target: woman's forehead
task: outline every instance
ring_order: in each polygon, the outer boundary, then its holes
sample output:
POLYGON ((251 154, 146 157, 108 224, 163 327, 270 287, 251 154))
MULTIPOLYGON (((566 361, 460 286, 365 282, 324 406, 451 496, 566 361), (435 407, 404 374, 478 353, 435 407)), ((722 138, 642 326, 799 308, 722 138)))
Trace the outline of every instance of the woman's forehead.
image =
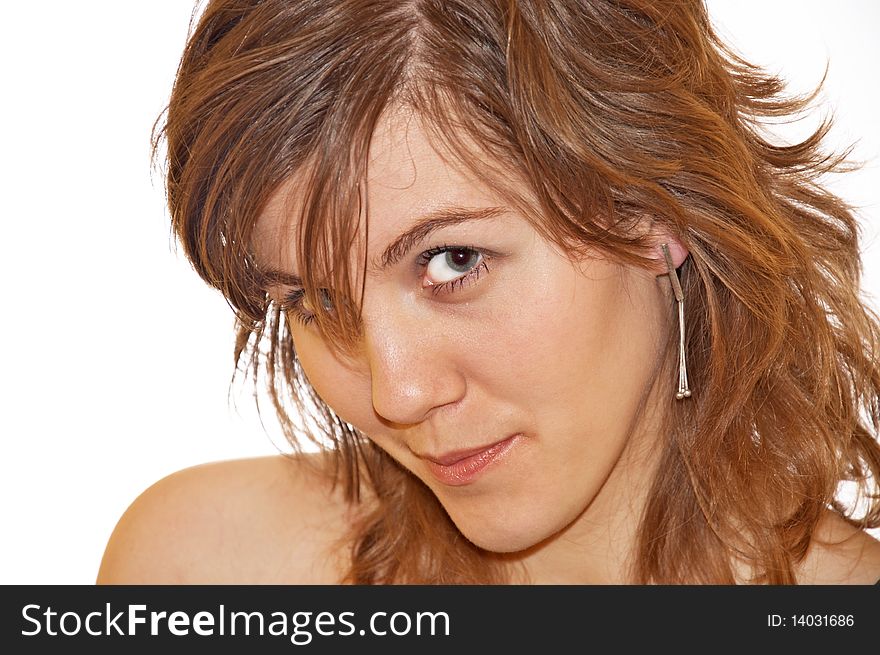
MULTIPOLYGON (((363 234, 368 233, 368 259, 375 259, 402 233, 421 217, 452 207, 479 210, 498 207, 505 204, 498 194, 477 179, 426 129, 420 117, 412 110, 397 109, 387 112, 379 122, 371 138, 364 181, 360 184, 361 212, 358 218, 358 246, 363 254, 363 234), (368 220, 369 230, 365 229, 368 220)), ((298 236, 298 227, 307 197, 309 174, 304 170, 286 179, 271 196, 256 223, 253 234, 253 252, 261 266, 287 272, 299 271, 294 245, 298 236)))

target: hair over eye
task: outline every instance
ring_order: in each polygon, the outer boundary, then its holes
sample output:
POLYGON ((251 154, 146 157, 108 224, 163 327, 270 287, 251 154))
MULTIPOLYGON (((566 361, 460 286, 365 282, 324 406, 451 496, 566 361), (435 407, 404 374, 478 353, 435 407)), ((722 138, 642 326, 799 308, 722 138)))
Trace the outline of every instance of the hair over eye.
MULTIPOLYGON (((303 325, 309 325, 315 320, 315 310, 307 300, 304 288, 297 288, 287 293, 280 304, 280 309, 289 316, 292 316, 303 325)), ((319 291, 322 302, 323 310, 329 313, 333 311, 333 304, 329 290, 322 287, 319 291)))

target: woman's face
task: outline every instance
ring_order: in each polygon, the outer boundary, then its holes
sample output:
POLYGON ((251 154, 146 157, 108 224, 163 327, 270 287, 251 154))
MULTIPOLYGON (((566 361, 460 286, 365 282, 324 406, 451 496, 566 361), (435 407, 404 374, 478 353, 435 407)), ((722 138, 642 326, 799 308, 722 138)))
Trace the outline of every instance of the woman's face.
MULTIPOLYGON (((368 270, 364 287, 362 356, 355 359, 338 360, 313 325, 304 325, 291 309, 287 317, 302 367, 317 393, 343 419, 360 430, 431 488, 462 533, 476 545, 499 553, 523 550, 575 523, 606 485, 633 435, 646 432, 640 402, 654 402, 650 391, 674 306, 657 276, 666 265, 651 271, 618 265, 598 256, 575 264, 494 194, 440 157, 414 115, 400 111, 386 116, 371 143, 367 190, 369 211, 368 270), (420 225, 413 242, 383 269, 381 254, 403 234, 420 225), (424 226, 425 217, 451 219, 463 209, 476 215, 468 220, 440 220, 424 226)), ((289 210, 297 201, 294 185, 275 195, 257 225, 256 250, 260 264, 297 275, 289 210)), ((280 300, 295 288, 284 287, 269 291, 280 300)), ((671 378, 662 390, 674 391, 671 378)))

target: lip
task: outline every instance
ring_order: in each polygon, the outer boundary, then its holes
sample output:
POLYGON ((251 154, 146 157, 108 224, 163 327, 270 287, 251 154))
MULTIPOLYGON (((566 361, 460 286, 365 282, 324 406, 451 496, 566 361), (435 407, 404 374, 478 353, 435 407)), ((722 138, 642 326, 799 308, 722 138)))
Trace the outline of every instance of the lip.
POLYGON ((449 486, 460 486, 468 484, 474 481, 492 464, 497 462, 506 455, 513 446, 520 435, 515 434, 497 442, 476 448, 453 451, 437 456, 423 456, 428 468, 437 480, 449 486))

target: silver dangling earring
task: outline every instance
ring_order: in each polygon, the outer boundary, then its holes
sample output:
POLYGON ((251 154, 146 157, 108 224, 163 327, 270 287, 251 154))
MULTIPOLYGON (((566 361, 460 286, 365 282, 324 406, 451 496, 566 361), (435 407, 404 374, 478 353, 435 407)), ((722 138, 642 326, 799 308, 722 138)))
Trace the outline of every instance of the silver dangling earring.
POLYGON ((688 384, 686 363, 685 346, 684 303, 684 294, 668 248, 668 244, 662 244, 661 246, 666 262, 673 291, 677 304, 679 324, 679 376, 678 389, 675 397, 679 400, 691 397, 691 391, 688 384))

